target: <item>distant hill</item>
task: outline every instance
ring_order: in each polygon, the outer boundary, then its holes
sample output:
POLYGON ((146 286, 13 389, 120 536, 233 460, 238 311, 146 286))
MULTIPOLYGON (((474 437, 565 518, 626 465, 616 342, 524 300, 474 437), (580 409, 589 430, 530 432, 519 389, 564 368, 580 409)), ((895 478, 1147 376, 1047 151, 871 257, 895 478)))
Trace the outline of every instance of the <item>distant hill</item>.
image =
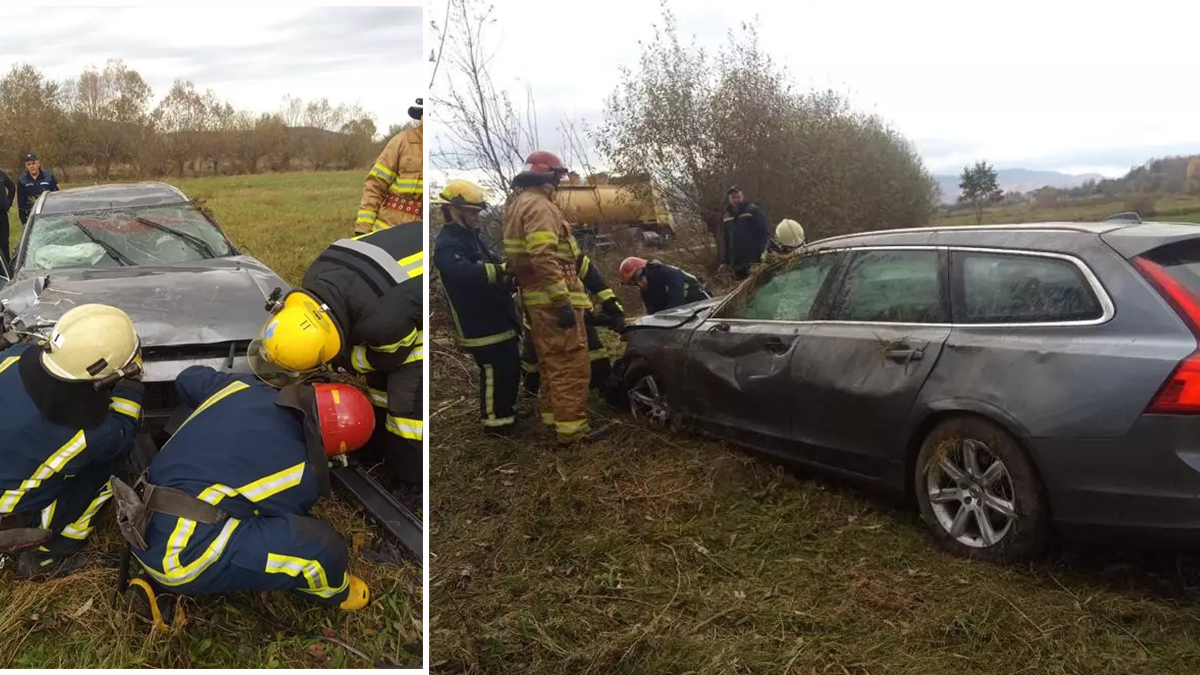
MULTIPOLYGON (((1073 175, 1052 171, 1040 171, 1015 168, 996 170, 1000 188, 1007 192, 1029 192, 1045 186, 1060 188, 1071 188, 1079 186, 1088 180, 1101 181, 1104 177, 1098 174, 1089 174, 1073 175)), ((934 175, 935 180, 942 191, 942 202, 947 204, 956 202, 960 192, 958 175, 934 175)))

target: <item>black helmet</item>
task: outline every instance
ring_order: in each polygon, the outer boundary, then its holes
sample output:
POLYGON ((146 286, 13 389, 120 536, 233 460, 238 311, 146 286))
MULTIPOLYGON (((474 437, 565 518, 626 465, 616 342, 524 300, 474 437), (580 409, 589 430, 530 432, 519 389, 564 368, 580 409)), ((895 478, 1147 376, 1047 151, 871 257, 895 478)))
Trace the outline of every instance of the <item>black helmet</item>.
POLYGON ((419 120, 422 118, 423 106, 423 98, 417 98, 414 106, 410 106, 408 109, 408 113, 411 118, 415 120, 419 120))

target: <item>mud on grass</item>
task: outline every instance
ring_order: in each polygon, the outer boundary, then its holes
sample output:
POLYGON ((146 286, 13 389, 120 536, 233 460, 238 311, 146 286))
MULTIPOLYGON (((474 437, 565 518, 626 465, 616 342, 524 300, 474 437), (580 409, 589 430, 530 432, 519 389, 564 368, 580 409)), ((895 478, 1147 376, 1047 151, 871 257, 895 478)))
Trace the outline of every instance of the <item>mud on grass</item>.
MULTIPOLYGON (((373 596, 369 607, 354 613, 314 605, 283 593, 218 596, 182 600, 188 624, 176 635, 147 634, 123 608, 112 603, 121 541, 109 509, 85 551, 99 555, 96 565, 65 578, 39 583, 14 580, 15 560, 8 560, 0 577, 0 667, 347 667, 358 668, 371 666, 342 647, 323 640, 286 634, 266 625, 247 608, 272 618, 276 623, 341 640, 379 662, 420 667, 423 631, 421 569, 380 560, 397 559, 355 506, 338 498, 320 501, 314 515, 328 520, 354 544, 351 571, 366 580, 373 596)), ((276 270, 288 283, 297 284, 310 261, 328 244, 351 233, 364 176, 360 171, 167 180, 193 198, 201 198, 234 243, 276 270)), ((17 245, 21 231, 15 208, 11 212, 11 244, 17 245)))
POLYGON ((1193 673, 1200 669, 1200 563, 1195 556, 1068 551, 1031 565, 1005 567, 952 557, 937 550, 914 513, 825 479, 809 477, 736 451, 725 444, 642 429, 597 402, 591 419, 614 418, 616 434, 593 446, 560 452, 532 417, 534 401, 521 401, 529 427, 510 440, 485 437, 478 426, 473 363, 443 341, 432 361, 431 422, 431 665, 434 673, 688 673, 705 674, 758 673, 1193 673))

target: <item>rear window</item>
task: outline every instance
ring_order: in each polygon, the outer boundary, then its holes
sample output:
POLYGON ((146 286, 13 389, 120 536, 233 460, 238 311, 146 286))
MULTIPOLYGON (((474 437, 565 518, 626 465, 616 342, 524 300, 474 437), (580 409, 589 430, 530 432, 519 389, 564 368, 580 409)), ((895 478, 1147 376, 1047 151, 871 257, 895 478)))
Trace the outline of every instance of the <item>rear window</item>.
POLYGON ((1147 258, 1165 268, 1174 279, 1183 285, 1196 296, 1200 298, 1200 239, 1192 239, 1163 246, 1141 256, 1147 258))
POLYGON ((988 253, 954 251, 951 256, 961 285, 961 300, 955 303, 955 321, 961 323, 1037 323, 1079 321, 1098 319, 1104 314, 1101 304, 1079 267, 1073 262, 1059 258, 1016 254, 988 253))

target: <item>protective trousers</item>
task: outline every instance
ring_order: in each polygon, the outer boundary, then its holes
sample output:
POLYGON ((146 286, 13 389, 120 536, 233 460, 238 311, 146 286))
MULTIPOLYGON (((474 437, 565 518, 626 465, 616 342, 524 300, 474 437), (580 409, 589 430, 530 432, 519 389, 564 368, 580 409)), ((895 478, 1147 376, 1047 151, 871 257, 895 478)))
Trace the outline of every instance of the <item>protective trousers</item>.
POLYGON ((125 458, 121 457, 111 463, 89 467, 79 474, 69 479, 60 496, 48 506, 42 509, 40 516, 40 527, 51 530, 55 536, 41 548, 60 557, 80 550, 92 530, 94 523, 99 522, 98 513, 113 496, 109 481, 110 475, 123 475, 125 458))
POLYGON ((422 449, 423 427, 423 380, 422 361, 418 360, 403 365, 391 372, 371 372, 366 375, 370 398, 376 409, 376 428, 369 445, 380 448, 396 479, 401 482, 419 486, 423 484, 423 458, 422 449))
MULTIPOLYGON (((596 327, 589 324, 586 328, 587 345, 590 364, 590 388, 599 389, 606 383, 611 371, 611 364, 607 350, 601 341, 596 327)), ((540 377, 537 352, 534 347, 532 338, 526 325, 524 332, 524 343, 521 349, 521 367, 523 374, 523 387, 530 395, 537 395, 540 387, 540 377)))
POLYGON ((530 320, 533 344, 538 356, 540 376, 539 404, 543 423, 554 425, 559 443, 573 443, 588 432, 586 405, 589 388, 590 369, 583 308, 574 307, 575 325, 569 328, 558 328, 558 309, 549 303, 525 306, 530 320))
POLYGON ((520 386, 520 361, 517 337, 496 344, 469 349, 480 369, 480 412, 483 426, 493 429, 512 427, 515 423, 515 406, 520 386))

